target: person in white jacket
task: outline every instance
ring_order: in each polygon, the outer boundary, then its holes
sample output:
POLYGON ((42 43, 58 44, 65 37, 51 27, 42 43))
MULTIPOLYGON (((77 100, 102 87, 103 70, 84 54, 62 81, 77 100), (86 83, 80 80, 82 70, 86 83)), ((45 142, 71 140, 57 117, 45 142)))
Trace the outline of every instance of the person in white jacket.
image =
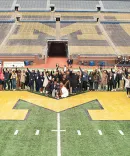
POLYGON ((130 75, 129 75, 127 80, 124 75, 123 78, 125 81, 125 86, 127 93, 127 95, 130 99, 130 75))
POLYGON ((69 96, 69 92, 65 86, 64 86, 62 82, 60 84, 60 91, 59 95, 57 94, 56 98, 59 99, 59 97, 64 98, 68 97, 69 96))
POLYGON ((43 89, 44 89, 43 92, 44 94, 45 90, 45 89, 49 81, 47 75, 46 74, 46 70, 44 70, 44 76, 43 89))

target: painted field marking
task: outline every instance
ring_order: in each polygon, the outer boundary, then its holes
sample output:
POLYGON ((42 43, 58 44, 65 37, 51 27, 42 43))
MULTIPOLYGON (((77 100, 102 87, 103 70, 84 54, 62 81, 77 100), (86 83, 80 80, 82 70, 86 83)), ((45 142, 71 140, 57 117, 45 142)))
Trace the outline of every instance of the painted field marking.
POLYGON ((122 130, 118 130, 121 135, 125 135, 124 134, 122 130))
POLYGON ((57 156, 61 156, 61 140, 60 131, 61 133, 60 128, 60 113, 57 113, 57 131, 58 129, 57 134, 57 156))
POLYGON ((77 130, 78 135, 81 135, 81 131, 79 130, 77 130))
POLYGON ((57 156, 61 156, 61 132, 65 132, 67 130, 61 130, 60 127, 60 113, 57 113, 57 130, 50 130, 53 132, 57 132, 57 156))
MULTIPOLYGON (((53 132, 57 132, 59 130, 50 130, 53 132)), ((65 132, 67 130, 60 130, 60 132, 65 132)))
POLYGON ((98 130, 99 135, 103 135, 101 130, 98 130))
POLYGON ((39 132, 41 131, 37 130, 36 131, 35 135, 39 135, 39 132))
POLYGON ((14 135, 17 135, 19 131, 17 129, 14 133, 14 135))

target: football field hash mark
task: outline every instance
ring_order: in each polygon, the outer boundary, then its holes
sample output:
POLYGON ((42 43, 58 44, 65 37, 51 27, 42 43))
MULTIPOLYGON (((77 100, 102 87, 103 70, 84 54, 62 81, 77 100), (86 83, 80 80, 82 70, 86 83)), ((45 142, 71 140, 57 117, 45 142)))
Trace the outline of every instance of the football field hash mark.
POLYGON ((81 135, 81 131, 79 130, 77 130, 78 135, 81 135))
POLYGON ((19 131, 17 129, 14 133, 14 135, 17 135, 19 131))
POLYGON ((41 131, 37 130, 36 131, 35 135, 39 135, 39 132, 41 131))
POLYGON ((121 135, 123 135, 125 134, 121 131, 123 130, 118 130, 121 135))
MULTIPOLYGON (((50 130, 53 132, 57 132, 59 130, 50 130)), ((67 130, 60 130, 61 132, 65 132, 67 130)))
POLYGON ((98 130, 99 135, 103 135, 101 130, 98 130))

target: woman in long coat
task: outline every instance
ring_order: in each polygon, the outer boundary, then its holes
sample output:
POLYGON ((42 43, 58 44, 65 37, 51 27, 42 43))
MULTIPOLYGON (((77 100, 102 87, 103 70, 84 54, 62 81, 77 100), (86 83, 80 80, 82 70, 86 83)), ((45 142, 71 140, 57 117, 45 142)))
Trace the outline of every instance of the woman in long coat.
POLYGON ((25 82, 26 74, 24 69, 22 72, 21 70, 21 75, 20 79, 21 89, 25 89, 25 82))
POLYGON ((107 82, 108 76, 106 72, 107 71, 102 71, 101 74, 101 89, 106 90, 107 86, 106 88, 107 85, 107 82))

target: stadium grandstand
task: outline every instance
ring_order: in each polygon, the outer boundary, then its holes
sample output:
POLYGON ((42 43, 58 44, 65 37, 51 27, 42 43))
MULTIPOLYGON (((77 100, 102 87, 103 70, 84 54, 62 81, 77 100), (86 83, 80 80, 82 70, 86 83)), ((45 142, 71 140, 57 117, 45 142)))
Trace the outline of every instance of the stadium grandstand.
POLYGON ((66 57, 66 59, 69 57, 73 58, 75 64, 79 64, 80 60, 85 60, 89 63, 89 60, 93 60, 97 65, 100 61, 104 61, 106 65, 113 65, 118 57, 129 57, 130 55, 130 1, 120 1, 77 0, 33 0, 0 0, 0 59, 2 62, 7 61, 23 61, 27 60, 32 61, 36 64, 42 64, 46 63, 49 57, 66 57), (55 53, 51 54, 50 49, 53 49, 52 51, 61 51, 55 55, 55 53), (57 44, 60 49, 55 49, 57 44), (51 48, 51 45, 55 47, 51 48), (59 42, 60 44, 56 43, 59 42))
POLYGON ((0 0, 0 156, 130 156, 130 0, 0 0))

